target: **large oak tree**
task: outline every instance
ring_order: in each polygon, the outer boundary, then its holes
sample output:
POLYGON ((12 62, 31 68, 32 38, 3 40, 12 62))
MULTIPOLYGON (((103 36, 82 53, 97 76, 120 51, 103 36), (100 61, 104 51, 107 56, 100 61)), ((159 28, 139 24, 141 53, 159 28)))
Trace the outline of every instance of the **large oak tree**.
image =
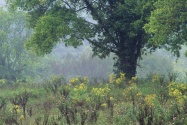
POLYGON ((7 0, 9 7, 12 8, 18 7, 20 9, 29 12, 29 26, 34 29, 34 34, 26 44, 27 48, 34 51, 39 55, 50 53, 53 47, 59 42, 63 41, 67 46, 71 45, 75 47, 82 44, 82 40, 86 40, 90 42, 93 49, 94 54, 102 58, 108 56, 112 51, 116 56, 115 61, 117 62, 113 65, 116 67, 116 72, 125 72, 128 78, 134 77, 136 73, 137 61, 139 57, 141 57, 144 48, 147 44, 150 35, 146 34, 143 27, 147 22, 151 12, 154 8, 153 4, 155 0, 23 0, 7 0))

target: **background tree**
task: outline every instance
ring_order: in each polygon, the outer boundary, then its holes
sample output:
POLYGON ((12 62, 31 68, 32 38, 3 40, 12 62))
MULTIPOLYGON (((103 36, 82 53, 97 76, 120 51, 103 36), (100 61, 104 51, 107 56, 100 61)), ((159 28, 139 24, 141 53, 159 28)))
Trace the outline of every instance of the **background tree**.
POLYGON ((136 74, 137 59, 141 56, 142 49, 144 48, 149 37, 144 31, 142 27, 146 23, 152 9, 152 5, 155 0, 140 0, 142 1, 134 0, 101 0, 103 1, 95 0, 39 0, 28 0, 24 1, 20 0, 7 0, 11 8, 18 7, 23 10, 29 12, 29 17, 30 27, 34 29, 34 33, 27 43, 27 48, 34 51, 38 54, 50 53, 52 49, 57 42, 63 41, 67 46, 72 44, 75 48, 82 43, 85 39, 91 43, 93 50, 94 54, 102 58, 108 56, 112 51, 116 56, 116 62, 114 66, 116 67, 116 72, 125 72, 127 77, 130 78, 136 74), (90 18, 86 18, 83 14, 87 16, 90 16, 90 18))
POLYGON ((25 67, 26 66, 25 61, 25 60, 28 55, 25 50, 23 45, 24 43, 27 39, 30 32, 30 31, 25 28, 25 19, 23 15, 25 15, 23 13, 19 13, 19 15, 15 13, 10 13, 6 11, 4 11, 1 7, 0 10, 0 68, 1 70, 0 74, 0 78, 4 78, 8 79, 13 80, 15 81, 18 76, 19 78, 19 76, 25 67))
POLYGON ((45 69, 43 65, 39 63, 39 59, 35 55, 31 54, 24 48, 24 44, 28 39, 31 35, 31 30, 29 30, 26 26, 26 14, 20 11, 12 13, 7 11, 2 8, 0 8, 0 79, 7 79, 12 81, 21 80, 26 80, 30 77, 32 77, 32 81, 36 78, 34 77, 42 76, 40 75, 45 73, 44 72, 40 73, 39 70, 45 69))

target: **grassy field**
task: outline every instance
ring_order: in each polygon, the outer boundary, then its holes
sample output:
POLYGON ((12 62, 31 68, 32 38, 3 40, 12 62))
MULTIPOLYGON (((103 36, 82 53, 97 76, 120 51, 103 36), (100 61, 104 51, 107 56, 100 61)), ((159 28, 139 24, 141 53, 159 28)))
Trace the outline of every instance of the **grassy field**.
POLYGON ((174 76, 167 79, 157 74, 151 76, 145 79, 139 79, 135 76, 130 80, 125 79, 125 74, 121 73, 119 77, 111 74, 108 82, 97 82, 89 81, 87 77, 80 78, 82 77, 73 78, 66 82, 61 76, 54 76, 49 80, 42 83, 23 83, 19 82, 10 84, 6 80, 0 79, 0 124, 3 125, 72 125, 174 125, 172 124, 181 125, 187 124, 186 114, 187 112, 187 83, 176 83, 174 76))

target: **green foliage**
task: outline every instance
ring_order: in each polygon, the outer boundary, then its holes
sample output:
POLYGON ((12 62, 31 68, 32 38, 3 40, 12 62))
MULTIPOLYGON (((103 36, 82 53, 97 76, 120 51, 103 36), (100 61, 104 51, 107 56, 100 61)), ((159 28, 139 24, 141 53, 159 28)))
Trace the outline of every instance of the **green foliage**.
MULTIPOLYGON (((44 16, 39 19, 34 29, 34 33, 33 35, 27 43, 26 45, 29 49, 29 47, 39 55, 51 52, 53 47, 57 44, 56 43, 60 41, 66 37, 71 34, 72 30, 69 26, 70 20, 74 15, 73 16, 70 12, 66 12, 65 10, 54 13, 56 12, 52 12, 56 10, 50 10, 53 11, 49 13, 49 15, 44 16)), ((71 37, 70 37, 64 41, 66 45, 67 46, 71 45, 75 47, 82 44, 80 43, 82 42, 77 42, 78 38, 74 37, 76 36, 71 35, 71 37)), ((76 24, 72 24, 70 25, 74 25, 76 24)), ((71 23, 73 23, 72 21, 71 23)))
POLYGON ((151 34, 153 36, 149 41, 150 47, 151 45, 154 49, 159 47, 160 48, 166 48, 167 50, 171 50, 171 52, 178 57, 180 56, 180 54, 179 50, 181 49, 181 45, 184 45, 186 42, 186 26, 187 16, 186 8, 187 2, 184 0, 169 0, 171 1, 165 0, 157 0, 154 5, 155 6, 155 10, 151 13, 150 21, 144 27, 147 33, 151 34))

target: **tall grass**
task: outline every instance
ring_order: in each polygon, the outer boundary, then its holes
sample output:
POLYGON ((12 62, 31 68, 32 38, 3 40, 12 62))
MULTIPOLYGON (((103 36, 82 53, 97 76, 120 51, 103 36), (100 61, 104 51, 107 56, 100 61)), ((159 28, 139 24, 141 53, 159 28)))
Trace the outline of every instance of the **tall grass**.
POLYGON ((187 108, 187 83, 179 83, 175 82, 175 79, 167 78, 158 74, 155 74, 146 79, 138 79, 136 76, 129 80, 125 78, 125 74, 121 73, 119 77, 111 75, 108 83, 102 82, 95 84, 90 82, 87 77, 81 77, 71 78, 67 83, 61 76, 55 76, 45 82, 36 84, 20 83, 15 83, 10 85, 1 84, 0 89, 0 124, 5 125, 9 125, 13 124, 20 125, 91 125, 139 125, 159 125, 182 124, 187 124, 186 118, 187 108))

